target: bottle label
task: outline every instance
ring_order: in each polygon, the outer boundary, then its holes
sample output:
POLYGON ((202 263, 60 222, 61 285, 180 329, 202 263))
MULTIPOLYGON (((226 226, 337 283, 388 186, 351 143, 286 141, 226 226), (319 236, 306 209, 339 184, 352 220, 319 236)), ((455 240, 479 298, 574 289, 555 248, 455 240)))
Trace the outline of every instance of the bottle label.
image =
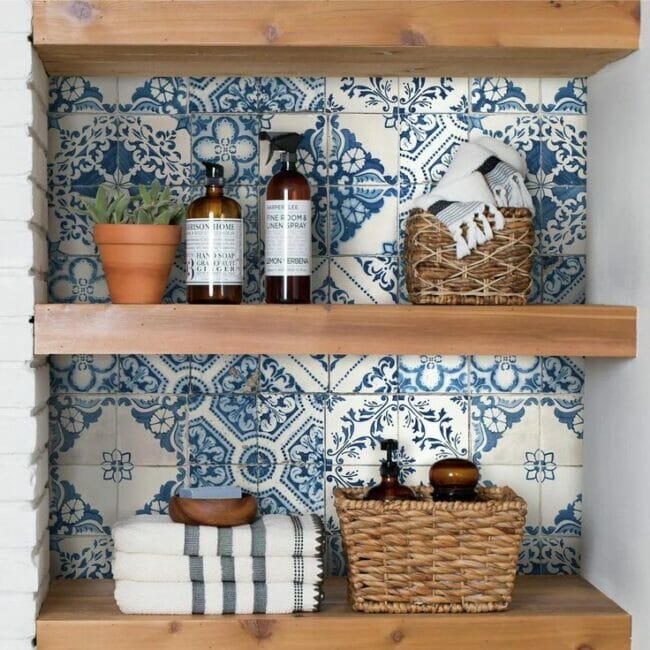
POLYGON ((311 200, 266 200, 265 205, 265 275, 270 276, 311 276, 311 200))
POLYGON ((208 218, 206 219, 186 219, 186 252, 187 268, 186 281, 187 285, 242 285, 242 268, 243 232, 241 219, 230 219, 208 218))

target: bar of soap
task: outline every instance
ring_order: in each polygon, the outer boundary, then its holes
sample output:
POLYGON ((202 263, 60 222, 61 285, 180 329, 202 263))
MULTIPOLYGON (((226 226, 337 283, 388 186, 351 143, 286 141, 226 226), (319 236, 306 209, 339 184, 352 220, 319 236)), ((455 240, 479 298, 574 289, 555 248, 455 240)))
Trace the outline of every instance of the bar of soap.
POLYGON ((179 497, 193 499, 237 499, 242 497, 242 489, 236 486, 210 486, 208 487, 188 488, 184 487, 180 488, 177 493, 179 497))

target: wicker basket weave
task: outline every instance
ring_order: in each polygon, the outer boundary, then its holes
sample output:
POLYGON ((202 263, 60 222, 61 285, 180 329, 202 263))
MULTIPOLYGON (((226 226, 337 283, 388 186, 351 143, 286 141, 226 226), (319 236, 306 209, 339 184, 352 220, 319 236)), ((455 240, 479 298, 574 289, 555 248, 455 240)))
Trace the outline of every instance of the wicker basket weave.
POLYGON ((335 488, 334 494, 348 566, 348 598, 354 610, 364 612, 425 613, 491 612, 505 610, 510 604, 527 507, 525 501, 508 488, 479 488, 480 499, 475 502, 432 502, 430 488, 417 488, 424 500, 384 502, 363 500, 364 488, 335 488))
MULTIPOLYGON (((460 304, 493 305, 526 305, 531 286, 531 272, 534 238, 532 219, 530 211, 524 208, 507 208, 500 208, 505 218, 505 227, 499 231, 495 231, 492 239, 474 249, 471 254, 460 260, 456 258, 456 245, 447 228, 431 214, 420 209, 412 210, 407 220, 404 256, 406 264, 406 285, 411 302, 415 304, 431 304, 454 305, 460 304)), ((492 215, 486 210, 485 214, 492 227, 495 223, 492 215)))

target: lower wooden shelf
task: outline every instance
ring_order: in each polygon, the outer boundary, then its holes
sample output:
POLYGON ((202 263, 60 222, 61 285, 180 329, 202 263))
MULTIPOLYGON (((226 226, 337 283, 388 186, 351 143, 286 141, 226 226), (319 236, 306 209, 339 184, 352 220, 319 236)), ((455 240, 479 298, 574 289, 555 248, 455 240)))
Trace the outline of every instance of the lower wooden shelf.
POLYGON ((334 650, 352 647, 356 650, 394 648, 420 650, 435 648, 513 650, 626 650, 630 648, 631 618, 628 614, 582 578, 575 576, 518 577, 512 607, 506 612, 493 614, 417 615, 363 614, 353 612, 345 601, 345 579, 336 578, 326 581, 324 604, 320 613, 296 615, 200 616, 126 615, 119 613, 112 596, 113 582, 100 580, 54 581, 37 621, 38 650, 143 650, 218 649, 233 650, 266 649, 334 650))

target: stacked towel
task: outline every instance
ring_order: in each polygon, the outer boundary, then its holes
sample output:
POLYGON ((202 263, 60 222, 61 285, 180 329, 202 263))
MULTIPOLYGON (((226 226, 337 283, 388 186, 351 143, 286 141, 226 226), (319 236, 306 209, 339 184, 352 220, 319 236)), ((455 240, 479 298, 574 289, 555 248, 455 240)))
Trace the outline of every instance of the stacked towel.
POLYGON ((118 523, 112 528, 116 552, 112 571, 116 581, 115 596, 119 609, 125 613, 175 614, 282 613, 316 611, 320 605, 323 574, 322 555, 323 534, 321 520, 316 516, 267 515, 250 525, 225 528, 178 525, 165 516, 139 516, 118 523))

